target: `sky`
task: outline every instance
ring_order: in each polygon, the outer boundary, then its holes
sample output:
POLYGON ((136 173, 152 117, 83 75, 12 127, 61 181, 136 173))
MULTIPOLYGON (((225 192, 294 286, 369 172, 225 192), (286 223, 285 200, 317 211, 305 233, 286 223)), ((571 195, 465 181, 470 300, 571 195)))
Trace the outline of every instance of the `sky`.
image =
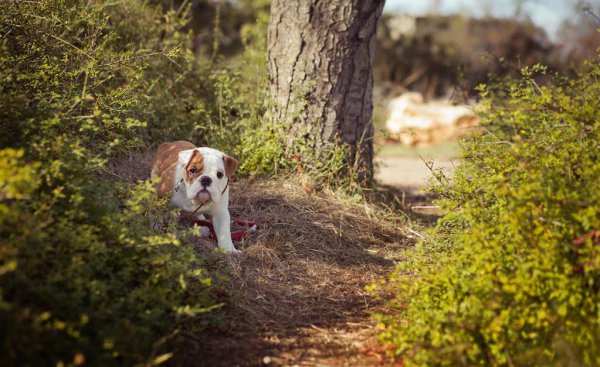
MULTIPOLYGON (((462 14, 472 16, 492 15, 498 17, 514 17, 518 0, 386 0, 384 11, 389 12, 401 12, 416 15, 422 15, 434 13, 443 14, 462 14)), ((536 24, 544 28, 552 40, 556 38, 557 32, 564 20, 569 19, 577 19, 577 4, 583 2, 576 0, 524 0, 523 11, 536 24)), ((600 0, 590 0, 585 1, 598 15, 600 12, 600 0)))

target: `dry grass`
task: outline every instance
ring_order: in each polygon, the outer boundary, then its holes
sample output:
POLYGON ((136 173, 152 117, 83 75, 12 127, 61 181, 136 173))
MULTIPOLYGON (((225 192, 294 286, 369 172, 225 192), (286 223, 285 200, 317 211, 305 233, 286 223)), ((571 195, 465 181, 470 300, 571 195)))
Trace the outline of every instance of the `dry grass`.
MULTIPOLYGON (((303 189, 299 179, 275 180, 239 180, 231 185, 230 211, 233 218, 257 220, 261 226, 258 232, 249 235, 235 246, 244 251, 238 256, 214 255, 215 241, 199 237, 192 241, 199 256, 205 258, 208 266, 225 267, 232 278, 231 289, 215 290, 217 298, 221 296, 226 305, 222 310, 221 321, 198 336, 192 336, 184 352, 183 366, 365 366, 383 364, 378 353, 372 353, 374 329, 370 313, 383 307, 364 290, 365 286, 385 277, 402 258, 401 250, 414 244, 414 236, 404 230, 406 223, 404 218, 381 205, 352 203, 350 198, 331 192, 308 195, 303 189)), ((108 168, 108 174, 132 182, 147 177, 152 158, 152 152, 133 153, 108 168)))
MULTIPOLYGON (((365 286, 385 276, 401 258, 400 250, 413 244, 412 240, 403 235, 405 224, 402 219, 373 205, 351 204, 348 198, 337 197, 332 193, 313 195, 306 194, 299 183, 288 181, 243 180, 232 185, 232 199, 230 210, 233 217, 258 220, 262 229, 235 245, 244 252, 230 260, 237 295, 235 301, 226 306, 223 324, 202 336, 203 345, 202 352, 190 359, 190 365, 220 366, 293 365, 305 366, 376 365, 380 361, 365 354, 365 349, 372 340, 373 331, 369 313, 380 307, 364 289, 365 286)), ((205 252, 216 245, 204 241, 198 244, 198 252, 205 252)))

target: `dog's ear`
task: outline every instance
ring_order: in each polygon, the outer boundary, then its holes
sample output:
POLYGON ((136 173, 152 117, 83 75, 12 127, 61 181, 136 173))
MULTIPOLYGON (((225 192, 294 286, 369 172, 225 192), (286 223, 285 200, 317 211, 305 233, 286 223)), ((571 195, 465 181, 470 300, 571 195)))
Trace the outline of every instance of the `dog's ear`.
POLYGON ((239 162, 235 159, 229 156, 225 155, 224 154, 223 158, 226 176, 231 179, 237 168, 239 164, 239 162))

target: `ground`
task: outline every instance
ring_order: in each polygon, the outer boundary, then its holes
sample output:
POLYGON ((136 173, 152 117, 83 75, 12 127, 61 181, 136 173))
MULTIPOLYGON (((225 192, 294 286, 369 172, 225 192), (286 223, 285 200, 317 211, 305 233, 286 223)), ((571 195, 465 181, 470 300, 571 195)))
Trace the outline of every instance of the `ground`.
MULTIPOLYGON (((288 180, 278 181, 245 181, 232 184, 232 202, 230 208, 233 217, 259 220, 262 226, 258 232, 237 245, 244 253, 229 260, 235 285, 233 301, 228 303, 221 325, 214 326, 202 336, 201 355, 190 356, 189 365, 200 366, 381 366, 382 358, 374 339, 373 321, 369 315, 383 307, 364 288, 387 275, 402 258, 402 250, 414 244, 415 236, 405 230, 406 223, 399 215, 372 205, 348 203, 350 199, 333 193, 307 194, 300 184, 288 180)), ((200 243, 197 251, 208 251, 214 243, 200 243)))
MULTIPOLYGON (((406 191, 418 192, 427 185, 427 181, 431 176, 431 172, 425 163, 422 158, 406 157, 382 157, 375 160, 378 167, 376 174, 376 180, 381 184, 389 186, 406 188, 406 191)), ((434 161, 434 167, 443 169, 447 172, 451 172, 455 167, 455 162, 447 159, 443 159, 434 161)))
POLYGON ((400 144, 384 144, 379 147, 375 161, 376 167, 376 173, 375 177, 378 183, 384 185, 399 188, 403 188, 408 192, 416 193, 426 186, 431 175, 430 164, 435 169, 441 168, 446 172, 451 173, 459 162, 458 157, 460 148, 457 142, 452 141, 433 145, 418 147, 407 147, 400 144))

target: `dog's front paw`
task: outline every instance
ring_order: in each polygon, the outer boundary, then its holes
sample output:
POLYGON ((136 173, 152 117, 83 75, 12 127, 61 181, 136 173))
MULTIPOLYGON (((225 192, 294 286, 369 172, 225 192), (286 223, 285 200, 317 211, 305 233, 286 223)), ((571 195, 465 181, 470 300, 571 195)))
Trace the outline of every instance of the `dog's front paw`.
POLYGON ((223 244, 219 243, 218 246, 221 249, 225 252, 228 253, 240 253, 241 251, 236 249, 233 243, 227 243, 223 244))

